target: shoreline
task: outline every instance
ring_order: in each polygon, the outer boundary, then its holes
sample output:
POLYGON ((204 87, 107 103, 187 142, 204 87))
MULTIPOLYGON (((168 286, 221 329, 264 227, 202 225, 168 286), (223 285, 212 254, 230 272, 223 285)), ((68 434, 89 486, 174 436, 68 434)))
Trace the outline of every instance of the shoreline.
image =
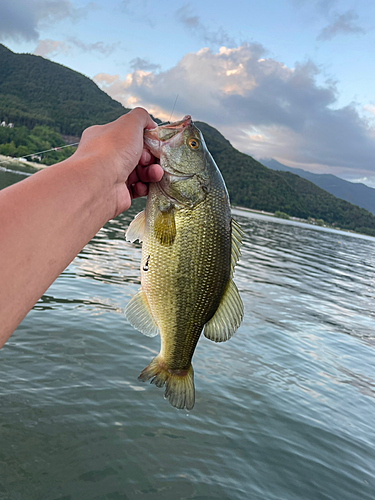
MULTIPOLYGON (((231 208, 268 217, 273 217, 280 220, 302 223, 311 226, 335 230, 343 232, 361 235, 373 238, 375 238, 375 236, 370 235, 365 233, 361 233, 353 230, 333 226, 329 224, 325 223, 322 225, 316 223, 314 219, 310 222, 309 220, 291 216, 287 217, 278 217, 275 213, 262 210, 253 209, 236 205, 232 205, 231 208)), ((0 169, 3 167, 9 166, 21 168, 31 168, 37 170, 41 170, 49 166, 43 164, 25 160, 19 161, 21 159, 0 155, 0 169)))
POLYGON ((243 211, 265 216, 272 217, 280 221, 291 222, 296 222, 304 224, 318 228, 326 229, 348 233, 356 235, 359 235, 371 238, 375 238, 375 237, 369 234, 363 233, 349 229, 342 228, 333 226, 329 224, 320 225, 313 222, 309 222, 307 219, 303 219, 295 217, 289 216, 289 218, 279 217, 273 213, 249 208, 240 206, 236 206, 232 205, 231 208, 236 209, 243 211))
POLYGON ((23 166, 30 167, 34 168, 38 170, 45 168, 47 165, 30 161, 12 157, 1 155, 0 156, 0 165, 3 164, 9 164, 19 166, 23 166))

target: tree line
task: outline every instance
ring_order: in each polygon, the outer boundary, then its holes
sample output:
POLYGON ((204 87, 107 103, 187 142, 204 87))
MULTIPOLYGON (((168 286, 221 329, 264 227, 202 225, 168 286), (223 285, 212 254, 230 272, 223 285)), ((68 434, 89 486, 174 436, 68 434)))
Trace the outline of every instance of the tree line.
MULTIPOLYGON (((18 158, 33 154, 35 155, 40 152, 62 147, 65 143, 60 134, 47 126, 36 125, 30 130, 25 126, 10 128, 4 127, 0 127, 0 154, 18 158)), ((40 158, 31 158, 26 158, 31 161, 39 161, 44 164, 50 165, 63 160, 67 158, 75 151, 76 147, 64 147, 64 149, 57 149, 41 155, 36 155, 40 158)))

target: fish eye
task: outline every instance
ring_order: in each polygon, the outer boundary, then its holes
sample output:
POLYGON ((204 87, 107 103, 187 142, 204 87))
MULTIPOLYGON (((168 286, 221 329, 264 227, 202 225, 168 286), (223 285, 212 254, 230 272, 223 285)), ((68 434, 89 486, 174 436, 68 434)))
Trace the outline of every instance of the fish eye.
POLYGON ((199 148, 200 144, 199 140, 193 137, 188 140, 188 146, 193 150, 197 150, 199 148))

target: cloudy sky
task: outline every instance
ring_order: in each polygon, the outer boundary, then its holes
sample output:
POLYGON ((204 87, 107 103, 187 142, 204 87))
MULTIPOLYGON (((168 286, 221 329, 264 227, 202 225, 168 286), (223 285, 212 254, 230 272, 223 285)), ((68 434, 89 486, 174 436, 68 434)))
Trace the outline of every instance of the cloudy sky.
POLYGON ((33 53, 65 65, 90 77, 107 93, 128 107, 143 106, 159 118, 169 120, 175 102, 173 118, 178 119, 187 113, 218 128, 239 149, 257 158, 272 157, 285 164, 319 173, 331 173, 352 181, 360 181, 375 188, 375 2, 371 0, 256 0, 153 1, 149 0, 0 0, 0 42, 15 52, 33 53))

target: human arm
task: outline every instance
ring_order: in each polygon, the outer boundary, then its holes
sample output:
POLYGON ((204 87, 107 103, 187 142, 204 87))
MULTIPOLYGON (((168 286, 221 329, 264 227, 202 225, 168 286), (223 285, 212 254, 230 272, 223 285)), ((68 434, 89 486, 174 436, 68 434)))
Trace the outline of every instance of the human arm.
POLYGON ((162 173, 161 166, 152 163, 154 158, 143 147, 143 132, 145 128, 153 128, 155 124, 144 109, 137 108, 113 122, 106 125, 91 127, 84 132, 76 153, 67 160, 47 168, 20 182, 0 191, 0 348, 26 314, 45 291, 103 225, 109 220, 130 207, 132 197, 147 195, 147 183, 160 180, 162 173))

